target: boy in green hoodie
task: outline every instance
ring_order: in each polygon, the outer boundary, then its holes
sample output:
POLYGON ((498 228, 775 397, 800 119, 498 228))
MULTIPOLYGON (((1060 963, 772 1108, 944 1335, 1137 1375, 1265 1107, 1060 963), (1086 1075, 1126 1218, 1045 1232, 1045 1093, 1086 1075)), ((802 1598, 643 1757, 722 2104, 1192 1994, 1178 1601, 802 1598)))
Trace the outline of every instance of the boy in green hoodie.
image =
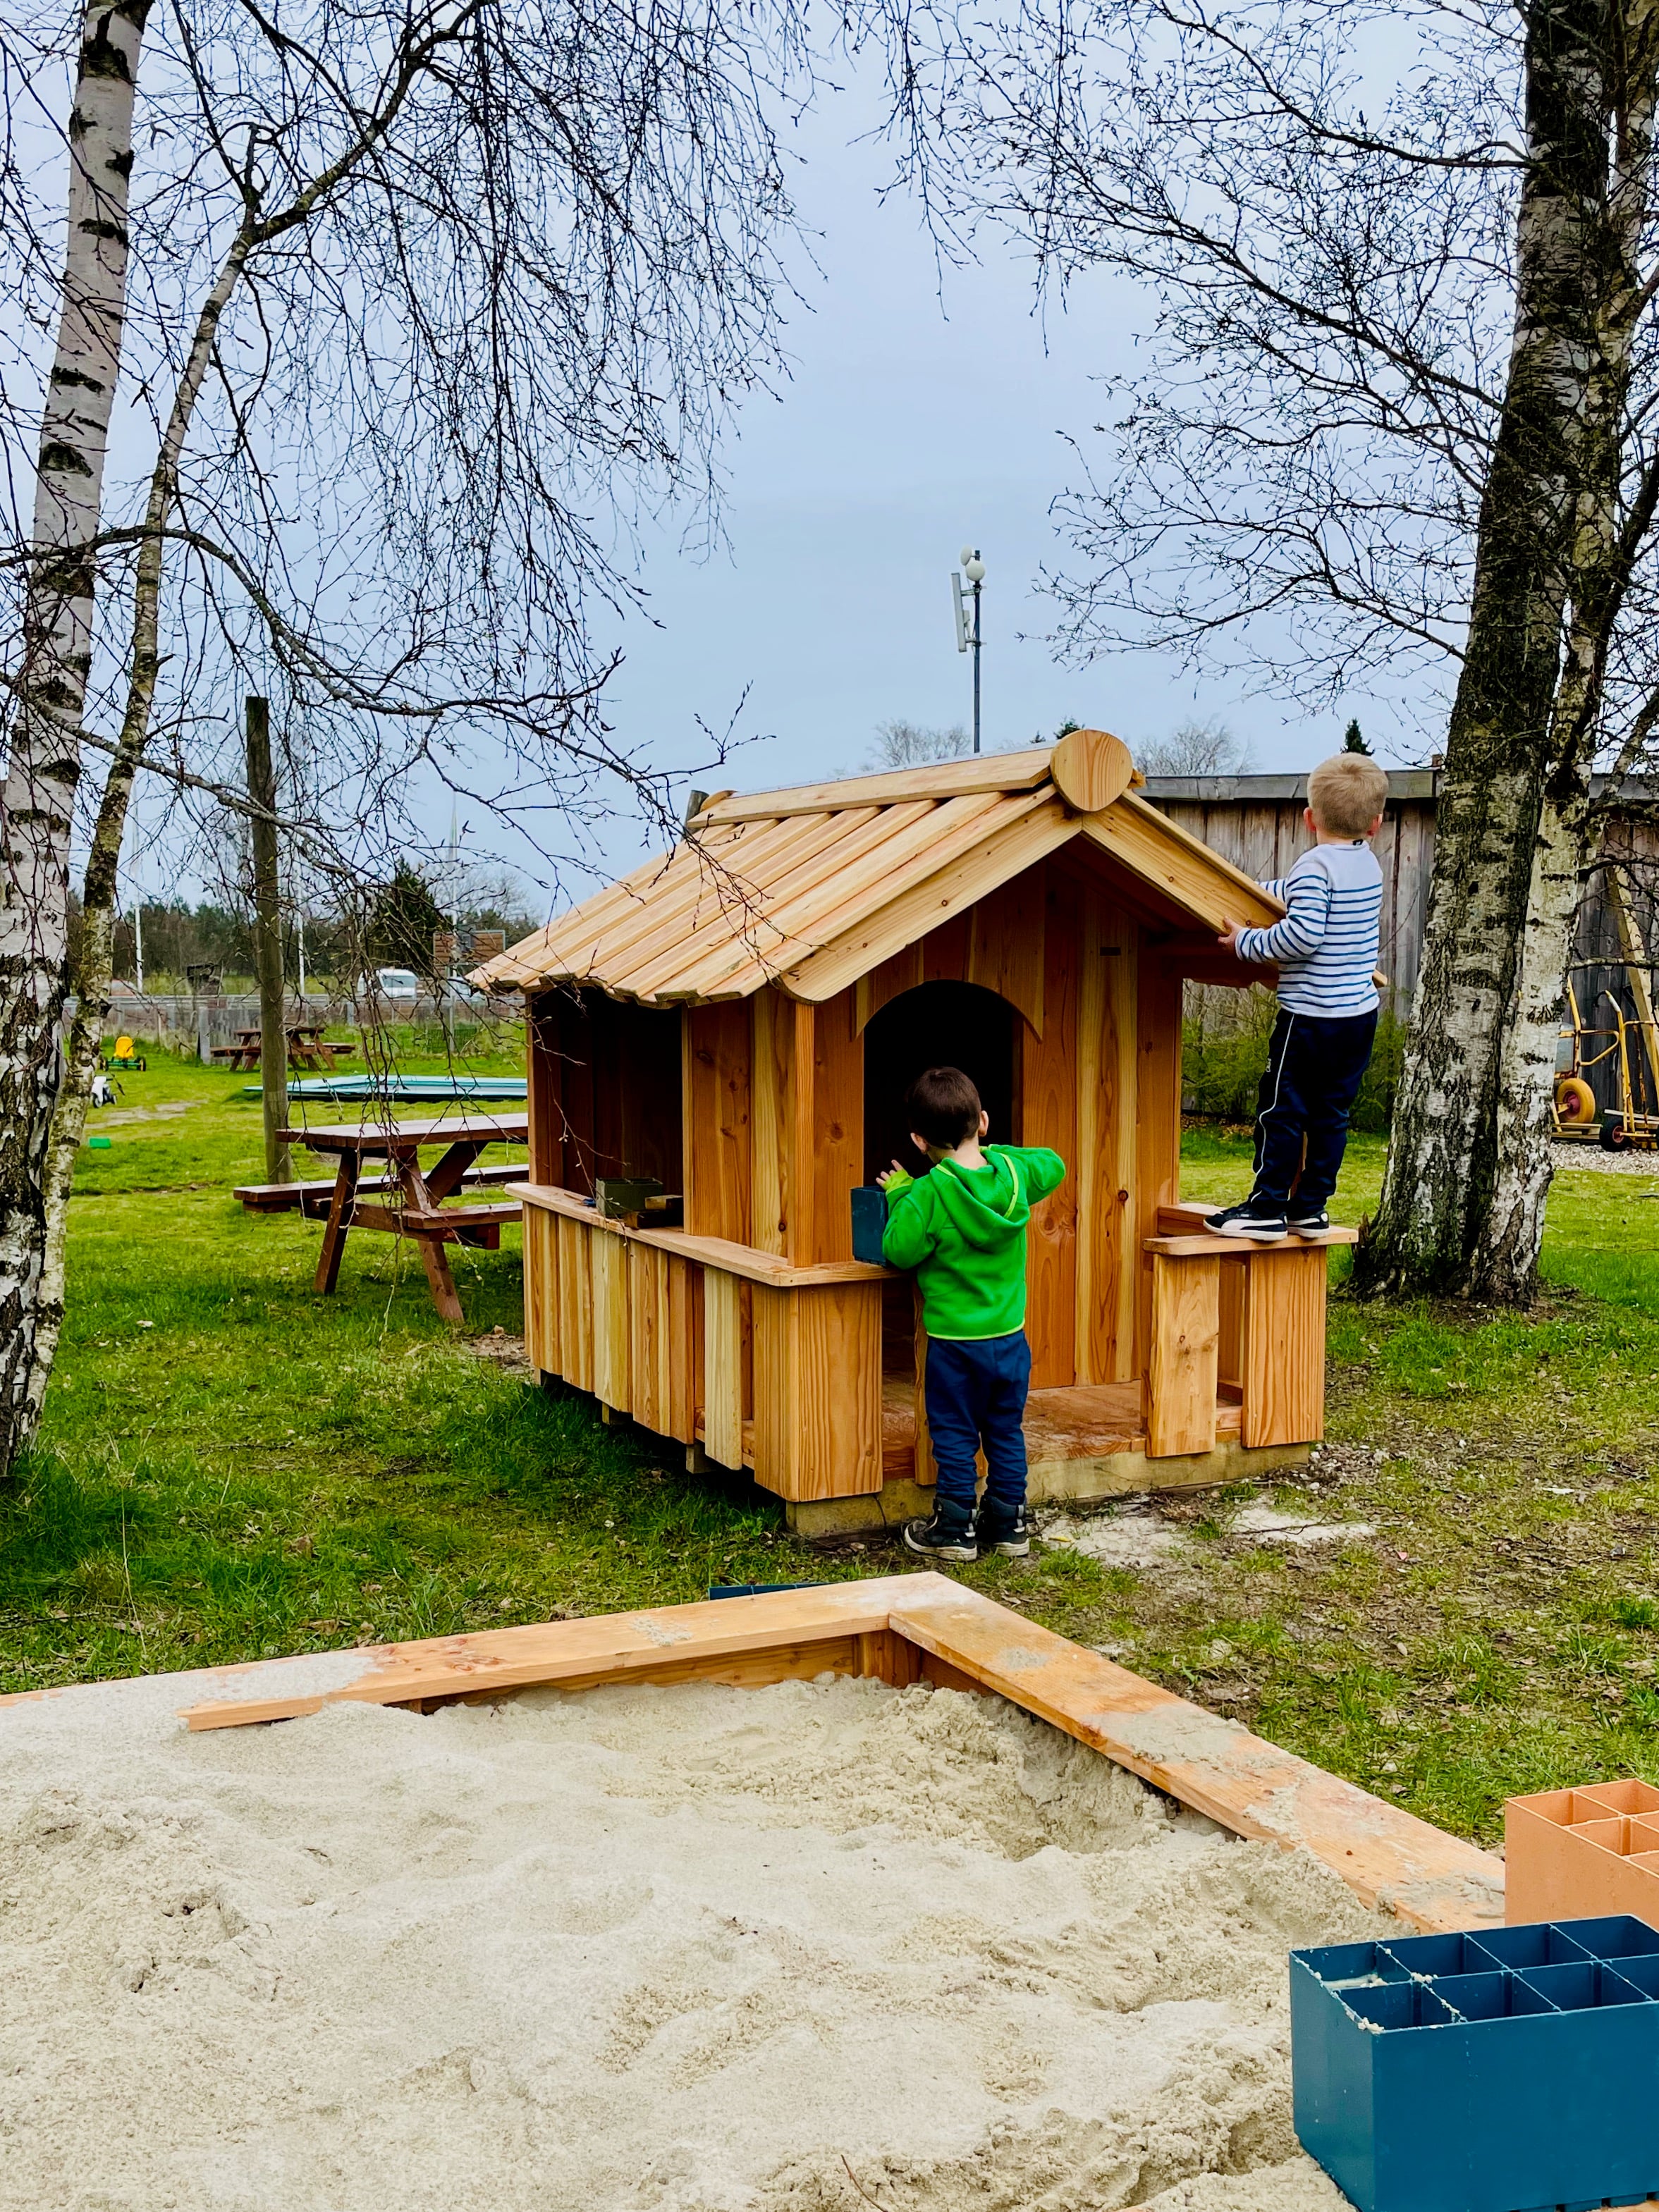
POLYGON ((974 1083, 958 1068, 936 1066, 919 1075, 905 1098, 912 1143, 933 1162, 931 1173, 914 1180, 897 1162, 879 1179, 889 1201, 882 1253, 889 1266, 917 1273, 928 1340, 923 1392, 938 1479, 933 1516, 906 1524, 906 1547, 926 1558, 971 1563, 984 1548, 1016 1559, 1030 1554, 1025 1510, 1027 1463, 1022 1425, 1032 1360, 1024 1331, 1026 1232, 1031 1206, 1060 1185, 1066 1171, 1063 1161, 1050 1149, 981 1145, 990 1126, 974 1083), (983 1504, 976 1508, 976 1455, 982 1446, 988 1471, 983 1504))

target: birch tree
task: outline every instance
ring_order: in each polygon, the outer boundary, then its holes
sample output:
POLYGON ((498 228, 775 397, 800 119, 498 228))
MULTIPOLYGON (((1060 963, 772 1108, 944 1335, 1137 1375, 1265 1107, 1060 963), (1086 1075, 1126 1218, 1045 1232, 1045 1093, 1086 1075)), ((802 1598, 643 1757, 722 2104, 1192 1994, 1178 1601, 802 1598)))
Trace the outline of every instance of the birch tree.
POLYGON ((14 592, 5 667, 5 870, 0 878, 0 1472, 33 1431, 62 1312, 62 1216, 109 976, 117 867, 135 783, 148 778, 186 805, 246 807, 235 763, 243 694, 270 696, 277 734, 304 732, 288 755, 281 825, 299 862, 344 890, 387 876, 434 792, 447 787, 476 813, 509 815, 552 854, 624 793, 668 817, 664 774, 607 727, 599 696, 615 659, 594 624, 641 605, 629 558, 631 513, 677 501, 691 518, 713 514, 719 437, 736 401, 779 369, 780 248, 792 225, 769 107, 802 68, 798 27, 786 8, 729 16, 706 0, 417 0, 344 9, 308 0, 274 19, 251 0, 172 0, 148 27, 138 0, 86 18, 72 108, 53 106, 69 51, 62 27, 0 21, 7 128, 0 163, 9 275, 31 319, 8 368, 3 422, 15 483, 38 457, 36 513, 0 565, 14 592), (66 873, 76 815, 88 849, 77 973, 66 969, 66 873), (30 329, 60 331, 27 453, 30 329), (100 477, 121 371, 120 480, 100 477), (52 258, 65 155, 69 177, 68 258, 52 258), (60 1050, 58 1026, 71 982, 82 1009, 60 1050))
POLYGON ((1148 367, 1111 391, 1109 419, 1058 510, 1073 556, 1054 577, 1065 645, 1078 656, 1150 646, 1253 677, 1323 713, 1358 679, 1443 719, 1422 745, 1444 753, 1430 921, 1382 1202, 1358 1258, 1368 1288, 1522 1300, 1532 1291, 1550 1173, 1547 1138, 1568 930, 1595 829, 1589 778, 1598 757, 1638 766, 1659 716, 1654 517, 1659 490, 1654 305, 1659 268, 1652 200, 1656 17, 1650 0, 1418 1, 1400 8, 1257 0, 1033 0, 1010 11, 933 13, 917 30, 908 117, 918 160, 951 169, 953 199, 1022 237, 1054 291, 1097 270, 1127 275, 1148 304, 1148 367))
MULTIPOLYGON (((98 536, 110 427, 120 365, 128 254, 127 218, 135 89, 149 0, 123 0, 123 5, 92 5, 81 21, 67 129, 67 211, 53 343, 36 449, 30 552, 21 596, 20 648, 12 673, 4 782, 0 793, 0 1408, 19 1406, 27 1388, 29 1320, 39 1297, 46 1255, 46 1151, 60 1066, 54 1033, 63 1012, 67 925, 67 852, 79 769, 78 733, 91 664, 98 536)), ((6 1415, 0 1411, 0 1469, 9 1463, 6 1415)))

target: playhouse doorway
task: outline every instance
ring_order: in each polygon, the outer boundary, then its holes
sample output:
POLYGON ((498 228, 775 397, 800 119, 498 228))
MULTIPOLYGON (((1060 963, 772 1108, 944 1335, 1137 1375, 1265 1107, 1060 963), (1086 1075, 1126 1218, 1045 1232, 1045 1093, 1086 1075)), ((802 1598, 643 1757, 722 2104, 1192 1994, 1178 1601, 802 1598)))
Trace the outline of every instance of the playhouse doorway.
MULTIPOLYGON (((983 987, 942 980, 916 987, 889 1002, 872 1017, 864 1030, 865 1181, 872 1183, 896 1158, 915 1176, 927 1173, 930 1163, 910 1145, 903 1097, 915 1078, 930 1066, 957 1066, 973 1079, 989 1116, 992 1140, 1018 1141, 1015 1109, 1019 1018, 1009 1003, 983 987)), ((891 1452, 894 1468, 913 1466, 917 1420, 916 1321, 912 1285, 907 1278, 885 1284, 883 1297, 884 1465, 891 1452)))
POLYGON ((1018 1141, 1014 1110, 1018 1014, 1007 1001, 981 986, 941 980, 921 985, 890 1001, 872 1018, 864 1031, 865 1181, 872 1182, 896 1159, 915 1176, 927 1172, 928 1162, 909 1143, 903 1100, 909 1085, 926 1067, 946 1065, 958 1066, 974 1081, 990 1118, 990 1139, 1006 1143, 1018 1141))

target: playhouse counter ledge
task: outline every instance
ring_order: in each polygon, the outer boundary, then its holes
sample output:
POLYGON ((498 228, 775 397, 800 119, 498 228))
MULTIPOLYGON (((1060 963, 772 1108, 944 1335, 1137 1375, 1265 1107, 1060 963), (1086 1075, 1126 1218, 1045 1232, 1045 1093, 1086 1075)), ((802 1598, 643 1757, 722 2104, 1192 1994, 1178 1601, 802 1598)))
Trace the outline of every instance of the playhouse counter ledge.
POLYGON ((604 1217, 587 1197, 556 1186, 524 1182, 513 1194, 527 1206, 563 1216, 598 1229, 775 1289, 879 1282, 897 1279, 895 1271, 853 1260, 799 1264, 777 1255, 720 1237, 678 1230, 648 1230, 604 1217))

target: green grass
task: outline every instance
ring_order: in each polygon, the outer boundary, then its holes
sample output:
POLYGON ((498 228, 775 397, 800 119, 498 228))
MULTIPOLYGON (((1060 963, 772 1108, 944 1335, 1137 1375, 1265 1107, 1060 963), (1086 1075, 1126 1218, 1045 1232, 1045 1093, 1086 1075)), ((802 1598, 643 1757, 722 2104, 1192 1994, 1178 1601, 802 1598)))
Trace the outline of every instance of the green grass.
POLYGON ((260 1106, 239 1097, 246 1079, 153 1055, 149 1073, 125 1077, 120 1112, 185 1102, 185 1114, 132 1122, 92 1116, 112 1150, 83 1152, 72 1215, 69 1312, 41 1438, 20 1481, 0 1488, 0 1691, 264 1655, 703 1595, 710 1581, 778 1579, 779 1511, 745 1485, 684 1475, 654 1443, 599 1427, 586 1401, 534 1392, 476 1345, 521 1327, 519 1232, 508 1226, 498 1254, 452 1249, 468 1327, 459 1341, 437 1317, 411 1246, 367 1231, 349 1239, 334 1297, 312 1290, 321 1224, 244 1213, 229 1194, 234 1182, 264 1179, 260 1106))
MULTIPOLYGON (((598 1422, 589 1401, 533 1391, 498 1353, 520 1327, 520 1255, 510 1229, 499 1252, 453 1255, 468 1325, 457 1335, 439 1322, 409 1246, 368 1231, 350 1240, 335 1297, 312 1291, 320 1225, 240 1212, 231 1185, 263 1177, 258 1103, 239 1098, 246 1079, 156 1058, 121 1102, 145 1120, 92 1119, 112 1148, 84 1154, 71 1224, 70 1315, 41 1439, 20 1481, 0 1490, 0 1690, 696 1598, 713 1582, 808 1579, 901 1571, 908 1558, 887 1543, 811 1551, 788 1537, 777 1504, 743 1482, 684 1474, 674 1448, 598 1422)), ((1111 1568, 1060 1547, 965 1571, 974 1585, 1450 1827, 1494 1840, 1505 1794, 1621 1772, 1659 1773, 1659 1179, 1571 1170, 1553 1188, 1540 1304, 1526 1317, 1332 1302, 1329 1441, 1308 1481, 1279 1481, 1265 1495, 1376 1533, 1334 1549, 1292 1555, 1232 1530, 1247 1489, 1159 1501, 1194 1540, 1177 1571, 1111 1568)), ((1185 1145, 1188 1194, 1225 1200, 1249 1186, 1249 1136, 1199 1128, 1185 1145)), ((1375 1203, 1383 1142, 1354 1139, 1335 1204, 1352 1221, 1375 1203)))
MULTIPOLYGON (((1306 1483, 1279 1486, 1277 1498, 1319 1520, 1375 1526, 1376 1535, 1330 1550, 1291 1554, 1227 1534, 1229 1516, 1253 1490, 1163 1504, 1199 1540, 1193 1570, 1121 1576, 1085 1607, 1042 1608, 1055 1627, 1122 1648, 1126 1662, 1443 1825, 1497 1841, 1504 1796, 1635 1771, 1659 1777, 1659 1410, 1652 1380, 1659 1370, 1659 1179, 1572 1169, 1558 1175, 1552 1193, 1539 1305, 1528 1316, 1364 1304, 1339 1292, 1330 1306, 1328 1442, 1306 1483)), ((1249 1135, 1200 1128, 1184 1145, 1186 1194, 1223 1201, 1243 1194, 1249 1182, 1249 1135)), ((1384 1159, 1382 1139, 1353 1138, 1333 1210, 1355 1222, 1375 1204, 1384 1159)))

